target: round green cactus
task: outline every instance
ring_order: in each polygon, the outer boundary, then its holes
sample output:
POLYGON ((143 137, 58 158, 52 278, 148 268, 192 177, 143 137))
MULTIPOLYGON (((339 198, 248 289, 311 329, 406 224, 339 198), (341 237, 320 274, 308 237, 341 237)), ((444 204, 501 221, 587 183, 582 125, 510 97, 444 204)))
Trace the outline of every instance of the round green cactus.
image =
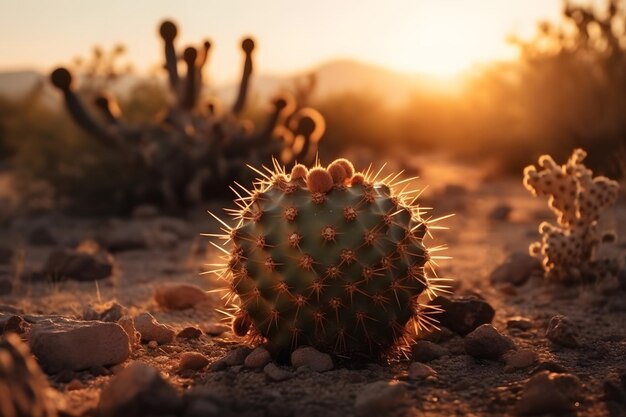
POLYGON ((325 168, 319 166, 310 170, 297 164, 289 174, 277 166, 260 180, 235 202, 240 208, 231 212, 237 223, 235 227, 224 226, 225 235, 216 235, 232 243, 232 248, 225 257, 226 262, 217 272, 229 282, 227 302, 234 303, 233 328, 236 334, 264 340, 268 348, 276 354, 287 353, 302 345, 310 345, 320 350, 350 357, 377 357, 406 342, 407 323, 412 322, 417 329, 433 323, 421 301, 421 296, 432 296, 444 286, 435 284, 439 278, 429 278, 427 271, 433 257, 423 243, 429 227, 422 217, 423 211, 415 202, 416 196, 410 192, 396 192, 395 187, 406 181, 397 181, 398 175, 377 181, 375 175, 355 173, 352 164, 340 158, 325 168))

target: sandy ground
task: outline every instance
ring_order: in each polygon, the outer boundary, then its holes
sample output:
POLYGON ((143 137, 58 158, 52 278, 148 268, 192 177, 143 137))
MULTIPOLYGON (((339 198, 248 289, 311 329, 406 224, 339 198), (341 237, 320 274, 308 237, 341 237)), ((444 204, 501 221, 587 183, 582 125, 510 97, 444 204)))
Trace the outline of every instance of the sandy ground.
MULTIPOLYGON (((451 230, 438 231, 432 245, 447 243, 452 260, 442 262, 439 274, 455 278, 454 291, 458 294, 478 293, 497 310, 493 325, 514 340, 518 347, 531 349, 539 355, 539 364, 529 368, 506 373, 502 362, 478 360, 464 354, 453 354, 428 363, 438 372, 436 377, 421 381, 407 378, 408 359, 395 359, 383 364, 343 364, 326 373, 306 371, 287 381, 271 383, 263 372, 237 367, 219 371, 177 371, 178 358, 185 351, 200 351, 214 362, 243 342, 229 331, 219 336, 204 335, 197 341, 179 341, 150 350, 146 345, 132 352, 132 358, 156 366, 177 389, 184 391, 196 386, 205 386, 239 403, 240 415, 296 416, 353 416, 356 397, 366 384, 382 380, 401 380, 407 385, 410 402, 397 410, 399 415, 432 416, 497 416, 509 414, 519 397, 524 383, 538 366, 549 367, 558 364, 582 380, 585 397, 576 414, 580 416, 604 416, 609 414, 602 397, 604 381, 616 377, 618 371, 626 367, 626 307, 623 293, 615 294, 614 283, 570 288, 551 285, 534 278, 520 287, 502 291, 491 286, 488 274, 512 252, 524 251, 536 237, 539 220, 553 220, 545 201, 532 198, 517 180, 484 180, 479 171, 464 167, 433 164, 431 169, 423 169, 415 184, 419 187, 430 184, 423 198, 424 205, 433 207, 433 217, 453 213, 457 214, 445 223, 451 230), (554 314, 563 314, 573 320, 579 331, 582 347, 575 349, 559 347, 546 340, 545 331, 548 321, 554 314), (531 319, 533 326, 529 331, 507 330, 506 321, 515 315, 531 319), (489 215, 493 208, 506 204, 512 208, 509 220, 492 220, 489 215)), ((205 209, 215 210, 225 203, 216 202, 198 210, 182 222, 189 235, 170 247, 121 252, 115 255, 116 269, 114 278, 94 283, 65 282, 56 284, 20 282, 16 277, 14 294, 0 297, 0 304, 16 307, 30 313, 80 315, 86 304, 116 300, 135 314, 146 311, 178 330, 191 325, 206 329, 221 322, 222 315, 214 309, 222 304, 218 293, 211 293, 209 302, 193 309, 171 312, 161 310, 152 298, 154 287, 165 282, 189 282, 210 291, 223 285, 213 277, 199 274, 217 255, 215 250, 207 249, 207 240, 199 233, 215 231, 218 226, 204 213, 205 209)), ((18 248, 18 262, 3 273, 14 277, 16 270, 38 268, 53 248, 27 245, 24 233, 37 222, 44 223, 63 244, 74 244, 92 236, 109 220, 97 219, 71 219, 58 215, 47 215, 38 218, 16 219, 0 233, 0 240, 18 248)), ((52 385, 63 393, 69 408, 77 415, 90 415, 96 407, 101 387, 107 383, 111 376, 95 377, 88 372, 78 372, 76 377, 84 383, 83 388, 71 390, 54 375, 49 376, 52 385)), ((607 215, 607 224, 617 228, 620 236, 626 236, 626 205, 623 201, 607 215)), ((451 350, 458 353, 461 339, 457 337, 446 343, 451 350)), ((622 255, 626 250, 623 237, 620 248, 622 255)))

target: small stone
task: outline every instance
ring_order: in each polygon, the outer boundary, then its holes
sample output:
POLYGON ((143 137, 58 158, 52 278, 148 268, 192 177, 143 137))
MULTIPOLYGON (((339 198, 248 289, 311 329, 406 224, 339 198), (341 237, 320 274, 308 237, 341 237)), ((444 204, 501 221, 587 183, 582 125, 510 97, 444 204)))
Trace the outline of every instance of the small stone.
POLYGON ((4 324, 3 333, 7 333, 12 332, 18 334, 24 334, 30 326, 30 324, 24 320, 21 316, 11 316, 4 324))
POLYGON ((510 205, 506 204, 502 204, 493 208, 489 214, 489 219, 496 221, 508 221, 511 213, 513 209, 510 205))
POLYGON ((252 351, 252 349, 248 347, 238 347, 228 352, 226 356, 224 357, 224 361, 227 366, 232 366, 243 365, 246 358, 252 351))
POLYGON ((306 347, 301 347, 292 352, 291 357, 291 363, 293 367, 298 368, 302 366, 308 366, 312 371, 319 372, 324 372, 333 369, 333 365, 332 358, 328 354, 320 352, 313 347, 305 346, 306 347))
POLYGON ((35 359, 30 353, 27 347, 16 334, 8 334, 0 339, 0 384, 2 388, 0 396, 0 416, 15 416, 24 417, 28 416, 51 417, 57 416, 53 393, 56 392, 50 388, 47 379, 41 371, 35 359))
POLYGON ((491 284, 509 283, 518 286, 523 285, 531 276, 543 274, 543 269, 540 260, 524 252, 517 252, 512 254, 500 265, 494 269, 490 276, 491 284))
POLYGON ((13 283, 10 279, 6 278, 0 278, 0 296, 9 295, 13 290, 13 283))
POLYGON ((222 371, 228 368, 228 364, 226 363, 225 358, 223 358, 213 362, 209 367, 210 372, 215 372, 222 371))
POLYGON ((113 271, 113 261, 111 256, 101 251, 96 251, 92 253, 85 251, 66 249, 59 249, 51 253, 46 262, 41 273, 44 278, 48 278, 57 281, 68 279, 79 281, 93 281, 107 278, 111 276, 113 271))
POLYGON ((370 417, 387 415, 390 410, 396 410, 405 403, 407 396, 406 391, 403 384, 393 381, 379 381, 365 385, 357 395, 354 404, 355 414, 360 417, 370 417))
POLYGON ((482 324, 491 323, 495 314, 495 310, 485 301, 477 297, 472 296, 466 297, 456 297, 452 298, 444 296, 438 296, 428 304, 439 306, 445 311, 437 315, 437 319, 441 325, 463 336, 468 334, 482 324))
POLYGON ((110 382, 102 389, 97 416, 106 417, 156 415, 176 415, 181 411, 183 404, 176 391, 159 373, 154 367, 138 362, 134 362, 112 378, 110 382))
POLYGON ((263 369, 264 373, 268 376, 268 378, 274 381, 281 381, 289 379, 294 377, 295 375, 294 373, 279 367, 272 362, 269 362, 263 369))
POLYGON ((510 329, 518 329, 524 331, 530 330, 533 326, 533 324, 531 320, 523 317, 521 316, 514 316, 507 320, 507 328, 510 329))
POLYGON ((166 344, 172 342, 175 336, 175 331, 169 326, 158 323, 156 319, 149 313, 143 313, 135 318, 135 327, 141 335, 141 340, 145 342, 155 341, 159 344, 166 344))
POLYGON ((4 265, 9 264, 13 261, 14 254, 14 250, 11 248, 7 246, 0 244, 0 265, 4 265))
POLYGON ((483 324, 464 338, 464 344, 467 354, 477 358, 488 359, 496 359, 500 357, 508 351, 516 349, 514 342, 510 338, 499 333, 496 328, 489 324, 483 324))
POLYGON ((184 370, 199 370, 205 367, 209 364, 208 358, 202 354, 198 352, 184 352, 180 358, 179 365, 179 369, 184 370))
POLYGON ((573 323, 566 317, 561 315, 557 315, 552 317, 548 325, 546 333, 547 338, 554 343, 565 347, 574 348, 581 346, 578 341, 578 334, 573 323))
POLYGON ((576 376, 569 374, 565 374, 551 373, 547 371, 543 371, 531 377, 525 385, 520 399, 516 405, 515 410, 516 414, 521 415, 532 415, 550 413, 558 414, 576 410, 581 399, 582 384, 576 376))
POLYGON ((258 347, 252 351, 246 358, 244 362, 244 365, 249 368, 262 368, 266 366, 271 360, 271 356, 269 352, 265 348, 261 347, 258 347))
POLYGON ((415 380, 419 380, 424 379, 431 376, 434 376, 438 373, 434 369, 429 366, 419 362, 414 362, 410 364, 408 371, 408 378, 415 380))
POLYGON ((28 243, 33 246, 55 246, 58 242, 52 233, 49 228, 39 225, 30 232, 28 236, 28 243))
POLYGON ((202 326, 202 329, 203 327, 205 333, 211 336, 219 336, 226 332, 230 330, 230 326, 224 324, 216 323, 207 323, 202 326))
POLYGON ((533 351, 529 349, 524 349, 517 351, 510 351, 504 354, 503 357, 506 365, 504 369, 505 372, 512 372, 519 369, 524 369, 529 367, 535 363, 538 359, 537 354, 533 351))
POLYGON ((160 307, 169 310, 182 310, 192 308, 197 304, 208 300, 208 296, 206 292, 197 286, 189 284, 170 283, 161 285, 155 288, 154 297, 155 300, 160 307))
POLYGON ((195 327, 186 327, 177 334, 176 337, 180 339, 198 339, 202 335, 202 331, 199 328, 195 327))
POLYGON ((139 345, 141 340, 141 334, 137 331, 135 327, 133 317, 126 315, 120 318, 117 322, 124 330, 127 333, 131 347, 135 347, 139 345))
POLYGON ((87 322, 64 319, 56 322, 48 320, 33 325, 30 337, 31 349, 43 368, 50 373, 58 372, 64 369, 81 370, 100 365, 105 366, 118 364, 126 360, 130 353, 129 337, 119 324, 94 321, 87 322))
POLYGON ((154 349, 158 348, 158 342, 154 340, 152 340, 147 343, 148 350, 149 349, 154 349))
POLYGON ((85 386, 80 380, 75 378, 76 379, 71 380, 66 386, 66 390, 68 391, 72 391, 82 389, 86 388, 85 387, 85 386))
POLYGON ((412 358, 414 361, 421 362, 425 363, 449 354, 448 350, 446 348, 426 340, 420 340, 415 343, 411 348, 412 352, 412 358))
POLYGON ((83 320, 97 320, 109 322, 118 322, 122 316, 127 315, 129 310, 115 301, 106 303, 102 304, 96 307, 90 304, 86 306, 83 312, 83 320))

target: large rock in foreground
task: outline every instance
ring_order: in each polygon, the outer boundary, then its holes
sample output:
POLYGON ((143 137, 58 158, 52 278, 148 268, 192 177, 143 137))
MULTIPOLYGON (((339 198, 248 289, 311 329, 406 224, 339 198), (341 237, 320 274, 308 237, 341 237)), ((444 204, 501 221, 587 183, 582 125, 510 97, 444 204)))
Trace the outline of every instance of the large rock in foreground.
POLYGON ((93 321, 85 322, 65 319, 56 321, 48 320, 34 325, 30 337, 30 347, 44 369, 50 373, 55 373, 66 369, 75 370, 87 369, 96 366, 106 366, 118 364, 126 360, 130 353, 129 337, 122 327, 116 323, 93 321))
POLYGON ((491 323, 495 314, 495 310, 486 301, 474 296, 464 297, 454 297, 438 296, 428 304, 439 306, 444 310, 441 314, 437 314, 436 318, 439 322, 439 324, 463 336, 468 334, 481 325, 491 323))
POLYGON ((17 335, 9 334, 0 340, 0 416, 7 417, 56 417, 57 413, 51 397, 52 391, 45 377, 26 346, 17 335))

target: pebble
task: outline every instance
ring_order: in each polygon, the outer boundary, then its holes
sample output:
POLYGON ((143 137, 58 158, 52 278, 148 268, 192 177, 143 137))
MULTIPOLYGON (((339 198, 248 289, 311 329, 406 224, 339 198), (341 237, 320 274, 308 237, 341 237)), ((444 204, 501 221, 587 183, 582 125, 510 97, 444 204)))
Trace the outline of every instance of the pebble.
POLYGON ((263 369, 264 373, 268 376, 268 378, 274 381, 281 381, 289 379, 294 377, 295 375, 294 373, 279 367, 270 361, 263 369))
POLYGON ((530 330, 534 326, 531 320, 527 318, 520 316, 514 316, 507 320, 507 329, 518 329, 524 331, 530 330))
POLYGON ((454 297, 438 296, 428 304, 440 306, 445 311, 437 315, 437 319, 441 325, 463 336, 468 334, 482 324, 491 323, 495 314, 495 310, 485 301, 477 297, 472 296, 464 297, 454 297))
POLYGON ((560 315, 556 315, 550 319, 545 336, 552 342, 565 347, 574 348, 581 346, 578 341, 578 333, 574 325, 567 317, 560 315))
POLYGON ((309 346, 301 347, 292 352, 291 357, 291 363, 294 368, 298 368, 302 366, 308 366, 312 371, 319 372, 324 372, 333 369, 333 364, 331 356, 325 353, 320 352, 316 349, 309 346))
POLYGON ((33 325, 30 337, 30 345, 34 354, 43 368, 50 373, 58 372, 64 369, 81 370, 96 366, 104 366, 113 365, 123 362, 129 357, 130 351, 129 338, 123 328, 115 323, 108 323, 97 321, 87 322, 64 319, 57 321, 47 320, 33 325))
POLYGON ((246 358, 252 351, 252 349, 248 347, 238 347, 226 353, 228 354, 223 358, 224 362, 227 366, 234 366, 243 365, 246 358))
POLYGON ((204 332, 211 336, 219 336, 228 331, 231 329, 230 326, 224 324, 218 323, 208 323, 201 326, 204 330, 204 332))
POLYGON ((54 281, 60 281, 66 279, 81 281, 93 281, 107 278, 111 276, 113 272, 113 258, 108 254, 101 251, 88 252, 70 249, 59 249, 52 252, 49 256, 42 270, 38 276, 44 279, 51 279, 54 281))
POLYGON ((159 373, 156 369, 146 364, 138 362, 134 362, 114 376, 101 392, 97 415, 103 417, 158 415, 176 415, 181 411, 183 404, 176 391, 159 373))
POLYGON ((199 370, 205 368, 209 363, 209 359, 201 353, 197 352, 184 352, 180 358, 179 365, 179 369, 184 370, 199 370))
POLYGON ((513 209, 510 205, 506 204, 500 204, 492 209, 489 214, 489 219, 497 221, 508 221, 511 213, 513 209))
POLYGON ((538 355, 533 351, 529 349, 522 349, 518 351, 510 351, 504 354, 503 358, 506 364, 504 370, 505 372, 509 373, 519 369, 524 369, 529 367, 533 365, 538 359, 538 355))
POLYGON ((142 313, 135 318, 135 327, 141 335, 141 340, 145 342, 155 341, 159 344, 166 344, 172 342, 175 336, 175 331, 169 326, 158 323, 156 319, 149 313, 142 313))
POLYGON ((582 385, 578 377, 570 374, 556 373, 551 373, 548 371, 543 371, 531 377, 525 385, 520 399, 515 407, 516 414, 523 415, 532 415, 550 413, 558 414, 576 410, 578 403, 581 399, 582 385))
POLYGON ((501 334, 496 328, 489 324, 483 324, 464 338, 464 345, 466 353, 476 358, 487 359, 496 359, 500 357, 508 351, 516 349, 514 342, 508 337, 501 334))
POLYGON ((123 315, 117 322, 124 330, 127 333, 131 347, 135 347, 139 345, 141 340, 141 334, 137 331, 135 327, 134 320, 131 316, 127 315, 123 315))
POLYGON ((410 364, 408 371, 408 378, 415 380, 419 380, 424 379, 428 377, 437 375, 437 372, 431 367, 422 363, 418 362, 414 362, 410 364))
POLYGON ((2 384, 0 412, 5 417, 4 410, 8 410, 8 415, 23 416, 56 417, 57 413, 55 407, 52 390, 49 385, 47 379, 41 371, 35 359, 30 353, 27 347, 16 334, 8 334, 0 339, 0 379, 2 384), (11 381, 7 384, 3 382, 11 381))
POLYGON ((202 335, 202 331, 199 328, 195 327, 186 327, 177 334, 176 337, 182 339, 198 339, 202 335))
POLYGON ((5 278, 0 278, 0 296, 8 295, 12 293, 13 289, 13 283, 11 279, 5 278))
POLYGON ((246 357, 244 361, 244 365, 249 368, 262 368, 266 366, 271 360, 271 356, 269 352, 265 348, 261 347, 257 347, 246 357))
POLYGON ((154 349, 158 348, 158 342, 154 340, 152 340, 147 343, 147 348, 150 349, 154 349))
POLYGON ((525 252, 514 252, 504 262, 493 270, 490 276, 491 283, 493 284, 510 283, 517 286, 523 285, 532 275, 543 275, 543 268, 539 260, 525 252))
POLYGON ((370 417, 386 415, 389 413, 389 410, 396 410, 406 401, 407 395, 403 384, 396 381, 379 381, 365 385, 357 395, 354 404, 355 414, 360 417, 370 417))
POLYGON ((411 348, 412 352, 412 360, 419 362, 428 362, 449 354, 449 352, 446 348, 426 340, 420 340, 415 343, 411 348))
POLYGON ((192 308, 197 304, 208 300, 208 296, 206 292, 196 285, 173 283, 168 283, 156 287, 154 293, 154 299, 161 308, 169 310, 182 310, 192 308))
POLYGON ((109 322, 118 322, 123 316, 128 314, 128 309, 115 301, 113 301, 96 307, 88 303, 83 312, 83 320, 97 320, 109 322))

